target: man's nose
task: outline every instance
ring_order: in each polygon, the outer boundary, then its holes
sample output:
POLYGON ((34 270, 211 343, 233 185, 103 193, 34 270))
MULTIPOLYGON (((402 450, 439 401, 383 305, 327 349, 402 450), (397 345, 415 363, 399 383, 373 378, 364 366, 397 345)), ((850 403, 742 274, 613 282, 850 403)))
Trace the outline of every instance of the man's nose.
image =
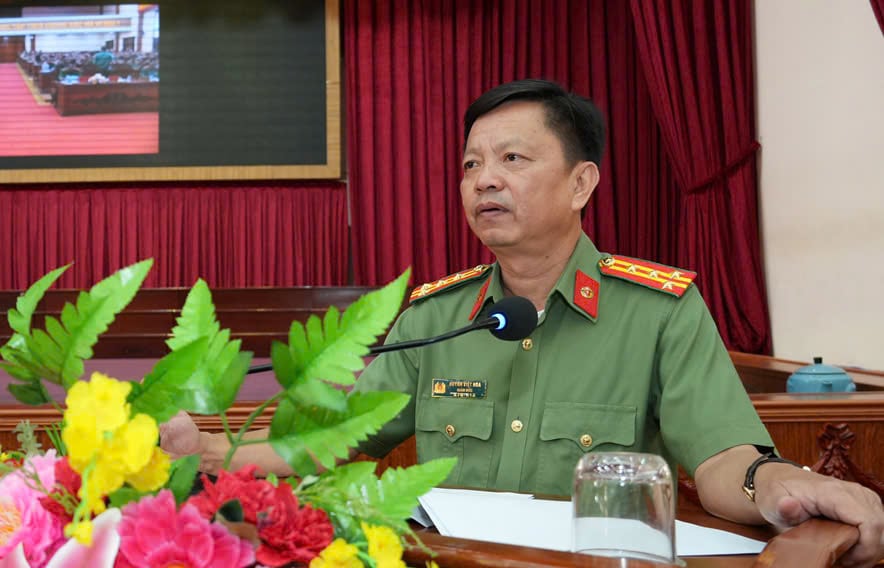
POLYGON ((500 170, 492 164, 479 166, 479 169, 476 181, 476 189, 479 191, 497 191, 503 187, 503 182, 500 170))

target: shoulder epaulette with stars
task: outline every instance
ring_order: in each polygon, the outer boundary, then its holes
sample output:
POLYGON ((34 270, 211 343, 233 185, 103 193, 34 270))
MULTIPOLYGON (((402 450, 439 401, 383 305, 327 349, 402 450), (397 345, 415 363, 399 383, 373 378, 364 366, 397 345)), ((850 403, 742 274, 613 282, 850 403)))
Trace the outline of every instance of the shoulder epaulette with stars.
POLYGON ((625 280, 656 290, 668 293, 680 298, 696 278, 697 274, 693 272, 634 258, 616 255, 603 257, 599 262, 599 267, 602 274, 625 280))
POLYGON ((478 265, 476 267, 455 273, 433 282, 423 284, 414 288, 410 296, 409 302, 411 303, 437 293, 443 290, 447 290, 480 277, 490 269, 492 265, 478 265))

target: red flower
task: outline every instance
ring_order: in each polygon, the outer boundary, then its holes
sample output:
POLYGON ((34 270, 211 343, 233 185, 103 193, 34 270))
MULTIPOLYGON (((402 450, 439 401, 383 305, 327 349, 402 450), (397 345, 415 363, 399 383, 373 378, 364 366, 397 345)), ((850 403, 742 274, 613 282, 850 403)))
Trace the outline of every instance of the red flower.
POLYGON ((259 514, 258 521, 259 538, 263 541, 256 553, 256 558, 259 563, 273 567, 285 565, 291 562, 308 563, 332 542, 334 535, 334 529, 326 513, 318 509, 313 509, 309 504, 300 509, 297 498, 293 493, 291 486, 282 482, 275 490, 271 506, 259 514))
POLYGON ((275 489, 273 485, 265 480, 255 479, 254 472, 257 466, 249 465, 232 474, 222 470, 214 484, 203 474, 202 480, 203 484, 203 491, 197 495, 189 498, 187 502, 196 506, 202 516, 208 520, 212 520, 220 507, 231 500, 238 499, 242 507, 244 519, 248 523, 257 524, 257 514, 271 505, 275 489))
POLYGON ((66 493, 76 499, 76 497, 81 485, 81 478, 79 474, 70 467, 67 457, 63 457, 54 463, 55 486, 48 495, 40 498, 40 502, 43 507, 54 516, 66 523, 70 523, 72 520, 71 514, 52 495, 59 496, 66 493))
POLYGON ((291 486, 283 482, 277 488, 267 481, 254 478, 255 466, 248 466, 233 474, 222 471, 214 484, 203 475, 203 492, 189 499, 188 503, 196 506, 202 516, 211 520, 223 504, 235 499, 241 503, 244 521, 256 525, 261 543, 256 553, 258 563, 268 566, 280 566, 293 562, 308 563, 330 544, 334 536, 334 529, 326 513, 308 506, 301 508, 291 486))

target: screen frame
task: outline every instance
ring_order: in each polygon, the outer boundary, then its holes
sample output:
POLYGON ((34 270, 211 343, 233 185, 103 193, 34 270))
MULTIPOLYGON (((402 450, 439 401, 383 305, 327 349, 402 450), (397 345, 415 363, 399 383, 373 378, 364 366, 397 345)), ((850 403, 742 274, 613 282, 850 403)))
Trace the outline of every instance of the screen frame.
POLYGON ((340 45, 339 0, 324 0, 325 23, 325 64, 326 69, 325 86, 326 108, 326 160, 324 164, 296 165, 195 166, 113 167, 78 168, 0 169, 0 183, 83 182, 222 180, 324 179, 341 179, 342 131, 341 110, 340 45))

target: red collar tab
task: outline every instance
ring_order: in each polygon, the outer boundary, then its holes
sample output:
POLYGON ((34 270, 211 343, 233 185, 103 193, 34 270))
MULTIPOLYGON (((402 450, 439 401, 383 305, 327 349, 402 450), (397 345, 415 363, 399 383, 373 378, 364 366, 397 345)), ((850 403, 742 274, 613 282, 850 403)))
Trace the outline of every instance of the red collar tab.
POLYGON ((476 316, 479 312, 484 303, 485 298, 491 279, 489 278, 483 285, 479 291, 475 302, 473 306, 469 316, 469 320, 472 321, 476 316))
POLYGON ((580 270, 577 270, 575 276, 573 303, 584 311, 595 320, 598 316, 599 283, 580 270))
POLYGON ((698 275, 694 272, 663 265, 640 259, 616 255, 611 255, 600 260, 598 265, 601 273, 605 275, 625 280, 656 290, 668 293, 680 298, 698 275))
POLYGON ((443 290, 453 288, 461 284, 472 280, 482 275, 491 268, 491 265, 477 265, 479 266, 447 276, 434 282, 424 284, 413 289, 409 301, 411 303, 437 293, 443 290))

